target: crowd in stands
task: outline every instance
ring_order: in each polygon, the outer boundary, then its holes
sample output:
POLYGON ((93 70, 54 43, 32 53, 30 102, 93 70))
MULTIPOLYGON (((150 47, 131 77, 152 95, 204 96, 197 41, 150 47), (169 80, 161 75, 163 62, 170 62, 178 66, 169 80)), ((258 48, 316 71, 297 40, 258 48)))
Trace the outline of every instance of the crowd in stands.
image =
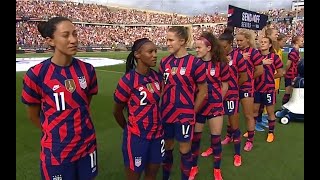
MULTIPOLYGON (((32 1, 18 0, 16 3, 16 19, 24 17, 24 21, 16 20, 16 45, 22 47, 47 47, 42 43, 44 42, 37 30, 37 21, 30 21, 30 19, 35 18, 39 20, 45 20, 54 16, 64 16, 70 18, 75 22, 79 22, 76 26, 78 31, 79 41, 80 46, 97 46, 112 47, 120 45, 130 46, 130 43, 139 38, 148 37, 155 42, 157 46, 165 46, 165 36, 169 25, 180 24, 191 25, 194 38, 198 37, 202 31, 207 30, 211 31, 217 35, 221 34, 226 26, 227 18, 223 15, 215 14, 204 14, 192 17, 175 14, 164 14, 131 9, 122 9, 93 4, 86 4, 62 1, 50 1, 36 0, 32 1), (103 23, 103 25, 99 24, 85 24, 80 22, 91 23, 103 23), (207 24, 205 23, 219 23, 217 24, 207 24), (196 24, 204 24, 200 26, 196 24), (167 26, 160 26, 166 24, 167 26)), ((297 34, 304 35, 304 20, 291 23, 285 22, 275 22, 274 24, 280 33, 287 34, 287 43, 289 44, 293 35, 297 34)), ((299 15, 303 16, 303 10, 298 13, 283 9, 277 10, 270 10, 264 13, 271 17, 285 17, 291 14, 299 15)))

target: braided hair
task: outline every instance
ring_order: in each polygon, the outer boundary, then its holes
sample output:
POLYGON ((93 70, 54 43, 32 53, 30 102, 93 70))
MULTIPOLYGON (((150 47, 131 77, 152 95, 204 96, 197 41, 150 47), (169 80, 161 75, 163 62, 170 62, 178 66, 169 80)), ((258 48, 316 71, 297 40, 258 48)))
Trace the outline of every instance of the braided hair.
POLYGON ((130 70, 135 68, 136 67, 135 60, 136 60, 134 54, 135 51, 139 50, 140 47, 144 44, 148 42, 153 42, 151 41, 147 38, 142 38, 137 40, 136 40, 133 45, 131 49, 131 51, 128 56, 126 62, 126 71, 125 71, 126 73, 130 71, 130 70))

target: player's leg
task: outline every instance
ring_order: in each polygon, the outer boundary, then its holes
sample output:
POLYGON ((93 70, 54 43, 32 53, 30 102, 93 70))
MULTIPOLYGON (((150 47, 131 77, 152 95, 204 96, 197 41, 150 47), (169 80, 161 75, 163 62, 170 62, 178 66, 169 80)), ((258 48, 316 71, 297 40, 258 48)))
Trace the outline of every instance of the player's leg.
POLYGON ((160 168, 160 165, 162 164, 147 164, 145 171, 145 175, 144 180, 156 180, 158 172, 160 168))
POLYGON ((221 141, 222 144, 225 145, 223 144, 228 144, 233 141, 232 136, 233 138, 233 134, 232 123, 230 117, 230 115, 234 114, 235 111, 237 107, 236 106, 235 101, 231 100, 228 100, 223 102, 225 112, 226 113, 224 114, 228 116, 227 129, 227 133, 225 139, 221 141))
POLYGON ((235 150, 234 159, 234 165, 238 167, 239 166, 242 164, 241 156, 240 152, 241 142, 241 132, 239 126, 239 100, 234 100, 236 101, 229 102, 230 106, 234 108, 231 109, 233 110, 228 112, 228 118, 230 122, 231 126, 232 137, 234 144, 234 152, 235 150))
POLYGON ((56 165, 52 165, 45 162, 40 161, 40 165, 41 177, 42 180, 51 180, 55 178, 58 179, 69 180, 73 180, 77 178, 76 175, 76 167, 75 162, 66 164, 56 165))
POLYGON ((240 91, 239 95, 243 111, 246 121, 248 137, 244 147, 245 152, 246 151, 251 151, 253 147, 255 124, 255 122, 253 114, 253 106, 254 102, 253 93, 247 92, 242 92, 240 91))
POLYGON ((202 115, 197 114, 196 117, 196 121, 195 128, 192 139, 191 151, 192 155, 192 166, 190 174, 189 180, 193 180, 198 172, 198 164, 197 166, 198 161, 200 146, 201 138, 204 126, 206 121, 206 117, 202 115))
POLYGON ((274 111, 275 112, 276 94, 277 93, 274 92, 270 93, 265 93, 265 104, 267 108, 268 118, 268 123, 269 129, 267 139, 266 141, 269 142, 273 142, 275 137, 274 135, 274 131, 276 119, 275 115, 274 111))
POLYGON ((188 121, 183 123, 177 122, 175 124, 175 137, 176 139, 179 143, 179 149, 181 157, 180 165, 181 175, 181 180, 188 180, 192 166, 192 155, 191 150, 192 138, 194 129, 194 125, 190 124, 190 121, 188 121))
POLYGON ((163 180, 168 180, 170 176, 173 162, 173 158, 174 140, 174 131, 175 131, 174 127, 174 123, 164 123, 163 127, 164 129, 165 148, 165 152, 164 159, 162 165, 163 176, 163 180))
POLYGON ((146 168, 144 173, 145 175, 144 180, 156 180, 157 175, 161 164, 163 161, 163 160, 165 153, 165 141, 163 138, 160 138, 156 139, 150 140, 150 145, 147 153, 148 155, 146 168))
POLYGON ((221 138, 221 134, 223 123, 223 116, 222 114, 215 117, 213 117, 208 120, 209 124, 209 127, 211 135, 211 147, 213 150, 213 172, 215 179, 222 179, 221 170, 220 171, 222 152, 221 138))
POLYGON ((264 106, 264 104, 262 104, 262 97, 260 92, 254 92, 254 101, 253 110, 253 114, 255 121, 256 125, 255 126, 255 130, 257 131, 261 131, 259 132, 265 131, 262 126, 262 113, 264 106))
POLYGON ((95 147, 95 150, 84 157, 78 160, 76 164, 78 180, 94 180, 94 179, 98 174, 98 166, 97 162, 98 162, 97 150, 95 147))
POLYGON ((285 93, 282 99, 282 105, 287 103, 289 100, 291 96, 292 90, 292 79, 290 78, 285 78, 285 93))
POLYGON ((124 131, 122 149, 125 167, 126 177, 127 180, 139 180, 142 172, 144 171, 146 164, 145 162, 147 158, 146 154, 149 146, 149 142, 145 139, 139 137, 133 134, 127 130, 125 129, 124 131))

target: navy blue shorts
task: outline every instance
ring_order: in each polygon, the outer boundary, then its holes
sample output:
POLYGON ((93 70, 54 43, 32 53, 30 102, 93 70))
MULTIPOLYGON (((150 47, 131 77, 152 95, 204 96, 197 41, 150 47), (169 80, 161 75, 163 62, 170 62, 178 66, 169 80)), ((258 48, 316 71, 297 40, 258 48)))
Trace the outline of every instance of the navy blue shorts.
POLYGON ((293 79, 289 78, 285 78, 285 87, 292 86, 292 83, 293 79))
POLYGON ((239 93, 239 97, 240 99, 248 97, 254 97, 253 92, 250 92, 242 91, 240 89, 239 93))
POLYGON ((190 122, 180 123, 181 122, 176 122, 174 123, 164 123, 163 127, 164 129, 164 138, 167 139, 174 139, 174 138, 179 142, 190 142, 192 139, 194 129, 194 125, 191 125, 190 122))
POLYGON ((220 116, 223 116, 223 114, 213 115, 203 115, 197 114, 196 117, 196 122, 198 123, 205 124, 207 120, 220 116))
POLYGON ((239 113, 239 100, 226 100, 223 102, 224 106, 225 115, 233 115, 237 113, 239 113))
POLYGON ((95 150, 95 151, 85 156, 74 162, 62 164, 60 165, 48 165, 43 162, 40 163, 41 174, 42 180, 76 180, 74 179, 81 180, 87 180, 92 179, 98 175, 97 156, 97 150, 95 150))
POLYGON ((266 93, 256 92, 254 94, 254 103, 257 103, 268 106, 273 105, 276 103, 276 93, 274 92, 270 93, 266 93))
POLYGON ((124 162, 125 166, 128 167, 135 172, 140 173, 144 171, 147 164, 161 164, 163 160, 163 158, 165 154, 165 142, 163 138, 151 139, 151 140, 143 138, 140 137, 130 132, 128 132, 125 128, 123 135, 123 139, 122 150, 124 162))

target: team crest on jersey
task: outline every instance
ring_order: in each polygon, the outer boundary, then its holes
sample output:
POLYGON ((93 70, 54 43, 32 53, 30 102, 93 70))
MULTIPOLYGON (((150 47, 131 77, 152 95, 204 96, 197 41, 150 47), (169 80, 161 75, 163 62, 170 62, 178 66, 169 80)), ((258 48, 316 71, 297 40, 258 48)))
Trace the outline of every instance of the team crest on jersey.
POLYGON ((184 75, 186 71, 186 67, 181 67, 180 72, 181 75, 184 75))
POLYGON ((149 91, 149 92, 154 93, 154 90, 152 86, 152 83, 148 83, 146 86, 149 91))
POLYGON ((156 82, 154 83, 156 88, 158 89, 156 90, 160 90, 160 87, 158 82, 156 82))
POLYGON ((211 68, 210 73, 211 76, 214 76, 215 74, 215 69, 213 68, 211 68))
POLYGON ((179 68, 175 67, 172 67, 171 72, 172 75, 175 75, 177 73, 177 69, 179 68))
POLYGON ((87 83, 85 77, 86 76, 80 76, 82 77, 78 77, 80 86, 83 90, 84 89, 87 87, 87 83))
POLYGON ((73 79, 68 79, 66 80, 65 81, 65 86, 66 90, 70 92, 71 93, 73 93, 75 91, 76 87, 76 85, 73 79))
POLYGON ((140 167, 142 162, 142 157, 135 157, 135 165, 136 167, 140 167))
POLYGON ((62 180, 62 179, 61 175, 54 175, 53 177, 52 175, 52 180, 62 180))

